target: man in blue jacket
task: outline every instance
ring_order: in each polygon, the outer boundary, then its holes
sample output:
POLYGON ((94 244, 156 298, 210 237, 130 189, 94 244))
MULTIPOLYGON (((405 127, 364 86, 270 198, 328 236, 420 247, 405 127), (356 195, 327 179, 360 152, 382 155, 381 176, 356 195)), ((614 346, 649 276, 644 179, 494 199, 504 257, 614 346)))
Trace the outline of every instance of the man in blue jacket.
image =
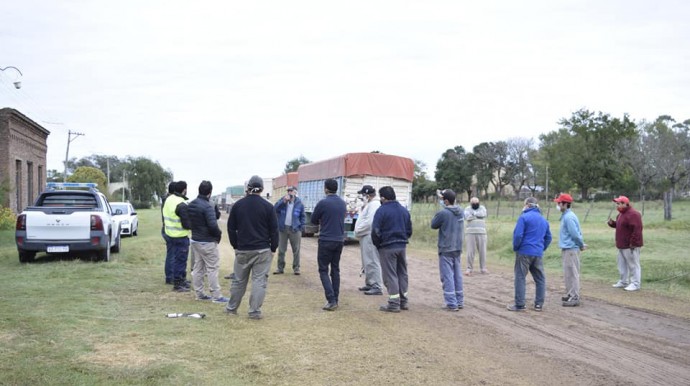
POLYGON ((300 275, 300 253, 301 237, 306 221, 306 216, 304 206, 297 195, 297 189, 293 186, 287 187, 287 194, 275 203, 274 208, 278 218, 279 238, 277 270, 272 274, 283 274, 285 266, 285 257, 287 249, 287 243, 289 242, 292 250, 293 258, 292 268, 295 275, 300 275))
POLYGON ((514 272, 515 300, 513 304, 506 306, 511 311, 522 311, 526 310, 525 297, 526 275, 529 270, 536 284, 536 291, 534 307, 535 311, 542 311, 545 298, 546 282, 542 261, 543 253, 548 247, 552 240, 549 224, 540 212, 537 199, 533 197, 525 199, 523 211, 516 223, 513 236, 513 249, 516 253, 514 272))
POLYGON ((381 263, 384 285, 386 286, 389 297, 387 304, 379 307, 380 311, 397 313, 408 308, 408 278, 406 256, 406 246, 412 234, 412 226, 409 212, 397 201, 394 189, 390 186, 385 186, 379 189, 379 194, 382 206, 376 211, 372 225, 372 240, 379 252, 381 263))

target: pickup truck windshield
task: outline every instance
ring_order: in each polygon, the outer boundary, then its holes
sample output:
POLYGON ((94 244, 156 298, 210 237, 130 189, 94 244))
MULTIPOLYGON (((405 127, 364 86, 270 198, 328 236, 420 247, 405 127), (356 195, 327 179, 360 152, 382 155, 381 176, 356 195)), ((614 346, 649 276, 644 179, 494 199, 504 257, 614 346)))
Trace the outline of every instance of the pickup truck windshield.
POLYGON ((98 206, 96 199, 92 194, 82 194, 76 193, 64 194, 57 193, 53 194, 49 193, 44 193, 37 203, 37 206, 58 207, 69 207, 92 208, 97 208, 98 206))

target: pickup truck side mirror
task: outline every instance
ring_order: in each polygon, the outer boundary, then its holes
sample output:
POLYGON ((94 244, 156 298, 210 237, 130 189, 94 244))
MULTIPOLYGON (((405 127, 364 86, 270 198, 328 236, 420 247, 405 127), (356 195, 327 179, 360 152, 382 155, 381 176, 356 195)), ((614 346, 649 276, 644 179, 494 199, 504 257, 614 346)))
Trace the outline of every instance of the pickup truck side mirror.
POLYGON ((135 211, 133 212, 131 212, 131 216, 137 215, 137 212, 135 211))

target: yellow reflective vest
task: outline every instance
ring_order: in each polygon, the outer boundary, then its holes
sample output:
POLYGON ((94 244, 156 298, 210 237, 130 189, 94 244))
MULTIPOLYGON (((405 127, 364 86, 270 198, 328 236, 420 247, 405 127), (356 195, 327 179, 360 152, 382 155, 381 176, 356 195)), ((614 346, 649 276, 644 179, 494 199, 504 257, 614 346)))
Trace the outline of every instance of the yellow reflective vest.
POLYGON ((187 203, 182 197, 175 195, 171 195, 166 198, 163 210, 163 217, 165 229, 165 232, 168 236, 173 238, 188 237, 190 233, 190 230, 184 229, 180 217, 174 212, 180 203, 187 203))

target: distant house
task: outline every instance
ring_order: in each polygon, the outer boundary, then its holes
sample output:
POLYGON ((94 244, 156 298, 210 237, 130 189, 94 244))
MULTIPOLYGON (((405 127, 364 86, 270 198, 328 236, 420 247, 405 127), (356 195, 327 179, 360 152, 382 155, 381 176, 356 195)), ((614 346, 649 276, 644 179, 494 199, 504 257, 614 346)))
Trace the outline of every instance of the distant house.
POLYGON ((27 205, 32 205, 39 193, 44 190, 47 176, 46 164, 47 150, 47 138, 50 132, 20 112, 11 108, 1 108, 0 113, 0 189, 8 190, 4 202, 0 202, 0 206, 8 207, 16 213, 21 212, 27 205))

